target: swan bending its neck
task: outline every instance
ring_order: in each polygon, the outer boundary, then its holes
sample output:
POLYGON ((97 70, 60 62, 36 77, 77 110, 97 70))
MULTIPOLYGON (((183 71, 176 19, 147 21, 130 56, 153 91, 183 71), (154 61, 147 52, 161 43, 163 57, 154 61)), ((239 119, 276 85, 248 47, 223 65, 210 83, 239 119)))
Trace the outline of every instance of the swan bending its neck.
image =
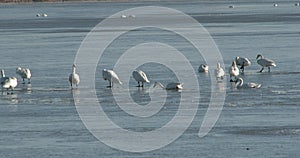
POLYGON ((167 86, 162 85, 160 82, 155 82, 154 86, 153 87, 159 86, 164 89, 169 90, 179 90, 183 88, 182 83, 176 83, 174 82, 167 84, 167 86))
POLYGON ((243 79, 239 77, 238 79, 237 77, 237 83, 236 87, 240 89, 241 88, 260 88, 261 86, 261 84, 251 82, 246 84, 244 84, 243 79))

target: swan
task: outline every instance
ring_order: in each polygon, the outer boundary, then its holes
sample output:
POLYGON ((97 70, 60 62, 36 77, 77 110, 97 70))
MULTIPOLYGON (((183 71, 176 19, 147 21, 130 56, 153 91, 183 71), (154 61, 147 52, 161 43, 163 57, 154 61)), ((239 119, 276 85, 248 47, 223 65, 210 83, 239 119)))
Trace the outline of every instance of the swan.
POLYGON ((199 72, 208 72, 209 66, 205 64, 201 64, 198 69, 199 72))
POLYGON ((250 66, 251 64, 250 60, 248 58, 242 57, 236 57, 235 60, 237 65, 242 67, 240 67, 242 74, 244 71, 244 67, 246 66, 250 66))
POLYGON ((236 87, 239 89, 255 88, 260 88, 261 86, 261 84, 251 82, 249 83, 243 84, 243 79, 239 77, 237 79, 237 83, 236 87))
POLYGON ((230 78, 230 82, 235 82, 236 81, 236 77, 239 75, 239 70, 237 66, 235 60, 234 62, 233 60, 232 65, 229 70, 230 78), (235 80, 231 79, 234 77, 235 77, 235 80))
POLYGON ((258 72, 262 72, 264 69, 264 67, 268 67, 268 71, 270 72, 270 68, 271 66, 275 67, 276 65, 274 61, 270 59, 266 58, 260 54, 258 54, 256 58, 257 59, 257 63, 262 66, 262 69, 258 72))
POLYGON ((300 3, 295 3, 295 6, 300 6, 300 3))
POLYGON ((112 87, 114 82, 117 83, 122 84, 122 83, 115 72, 112 70, 103 69, 102 74, 104 80, 108 80, 109 82, 109 86, 106 87, 112 87))
POLYGON ((230 5, 229 8, 234 8, 234 5, 230 5))
POLYGON ((276 3, 274 3, 273 6, 276 7, 279 5, 276 3))
MULTIPOLYGON (((13 91, 15 87, 16 87, 18 83, 17 82, 17 78, 15 77, 8 77, 10 78, 6 78, 1 84, 2 84, 2 88, 8 89, 7 90, 7 92, 10 88, 11 90, 11 94, 13 94, 13 91)), ((9 94, 9 92, 6 93, 9 94)))
POLYGON ((24 68, 18 67, 17 69, 16 67, 16 72, 20 77, 21 75, 21 77, 23 80, 23 84, 25 84, 25 79, 29 80, 28 81, 28 84, 30 84, 30 80, 32 75, 31 76, 31 72, 30 69, 26 68, 24 68))
POLYGON ((150 82, 146 75, 143 71, 139 70, 134 70, 132 74, 134 79, 138 82, 138 86, 136 87, 142 87, 144 86, 144 82, 148 83, 150 82), (140 85, 140 81, 142 84, 143 85, 140 85))
POLYGON ((215 75, 217 80, 221 79, 222 81, 225 75, 225 73, 219 62, 217 64, 217 69, 215 69, 215 75))
POLYGON ((80 81, 80 78, 78 74, 76 72, 76 66, 74 63, 72 67, 72 72, 69 76, 69 81, 71 85, 71 87, 72 89, 74 84, 75 84, 77 88, 80 81))
POLYGON ((163 89, 170 90, 179 90, 183 89, 183 84, 181 83, 172 82, 167 84, 168 85, 164 86, 159 82, 155 82, 154 86, 153 87, 159 86, 163 88, 163 89))

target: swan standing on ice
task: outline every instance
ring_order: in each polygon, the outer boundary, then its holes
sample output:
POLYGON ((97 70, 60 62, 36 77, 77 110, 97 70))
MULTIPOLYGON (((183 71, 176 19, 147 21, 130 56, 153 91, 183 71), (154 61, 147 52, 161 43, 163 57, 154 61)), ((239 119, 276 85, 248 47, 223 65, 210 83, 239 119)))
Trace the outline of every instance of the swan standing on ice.
POLYGON ((28 81, 28 84, 30 84, 30 80, 32 75, 31 76, 31 72, 30 69, 26 68, 23 68, 19 67, 16 69, 16 73, 20 76, 21 76, 22 80, 23 80, 23 84, 25 84, 25 79, 29 80, 28 81))
POLYGON ((266 58, 260 54, 258 54, 256 58, 257 59, 257 63, 262 66, 262 69, 258 72, 262 72, 264 69, 264 67, 268 67, 268 71, 270 72, 270 68, 271 66, 275 67, 276 65, 274 61, 270 59, 266 58))
POLYGON ((250 60, 248 58, 240 57, 236 57, 235 60, 237 65, 242 67, 240 67, 242 73, 244 73, 244 67, 246 66, 250 66, 251 64, 250 60))
POLYGON ((164 86, 159 82, 155 82, 154 86, 153 87, 159 86, 163 88, 163 89, 170 90, 179 90, 183 89, 183 87, 182 83, 177 83, 173 82, 168 84, 165 86, 164 86))
POLYGON ((243 84, 243 79, 239 77, 237 79, 237 83, 236 87, 239 89, 245 89, 249 88, 247 89, 252 88, 260 88, 261 86, 261 84, 251 82, 249 83, 243 84))
POLYGON ((13 94, 13 91, 15 87, 16 87, 18 83, 17 82, 17 78, 15 77, 10 77, 8 78, 2 82, 2 88, 8 89, 7 90, 7 94, 9 94, 8 90, 11 89, 11 94, 13 94))
POLYGON ((198 69, 199 72, 206 72, 204 73, 208 72, 209 68, 209 66, 205 64, 201 64, 198 69))
POLYGON ((217 69, 215 69, 215 75, 217 80, 221 80, 219 79, 223 80, 225 75, 225 73, 219 62, 217 64, 217 69))
POLYGON ((144 86, 144 82, 149 83, 150 82, 147 77, 145 73, 143 71, 139 70, 134 70, 132 74, 134 79, 138 82, 138 86, 136 87, 143 87, 144 86), (140 85, 140 81, 142 84, 143 85, 140 85))
POLYGON ((106 87, 112 87, 114 82, 117 83, 122 84, 122 83, 115 72, 112 70, 103 69, 102 74, 104 80, 108 80, 109 82, 109 86, 106 87))
POLYGON ((73 63, 72 72, 69 76, 69 81, 72 89, 74 84, 75 84, 77 88, 80 81, 79 75, 76 73, 76 65, 74 64, 73 63))
POLYGON ((235 60, 234 62, 233 60, 232 65, 229 70, 230 78, 230 82, 236 82, 236 78, 239 74, 239 70, 237 66, 235 60), (232 79, 234 76, 235 80, 232 79))
MULTIPOLYGON (((2 90, 3 92, 3 88, 7 89, 7 92, 10 88, 12 90, 11 94, 13 94, 13 91, 14 89, 17 85, 17 78, 13 77, 7 77, 6 78, 5 73, 3 68, 1 71, 1 76, 0 81, 2 90)), ((9 94, 9 92, 6 93, 9 94)))

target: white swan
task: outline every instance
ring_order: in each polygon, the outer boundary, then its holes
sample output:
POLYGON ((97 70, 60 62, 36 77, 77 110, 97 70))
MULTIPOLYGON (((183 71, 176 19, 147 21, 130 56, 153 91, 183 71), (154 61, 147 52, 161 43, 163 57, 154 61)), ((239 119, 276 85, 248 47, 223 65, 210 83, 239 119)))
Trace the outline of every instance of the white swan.
POLYGON ((237 65, 242 67, 240 67, 240 68, 243 74, 244 70, 245 65, 246 66, 250 66, 251 64, 250 60, 248 58, 242 57, 236 57, 235 60, 237 65))
POLYGON ((230 78, 230 82, 235 82, 236 81, 236 78, 239 74, 239 70, 237 66, 235 60, 234 62, 233 60, 232 65, 229 70, 230 78), (235 79, 235 80, 233 80, 233 76, 235 79))
POLYGON ((69 81, 72 89, 74 84, 76 85, 77 88, 80 81, 80 78, 78 74, 76 72, 76 66, 74 63, 72 67, 72 72, 69 76, 69 81))
POLYGON ((217 69, 215 69, 215 75, 217 80, 221 79, 222 81, 225 75, 225 73, 219 62, 217 64, 217 69))
POLYGON ((205 64, 201 64, 198 69, 199 72, 208 72, 209 68, 209 66, 205 64))
POLYGON ((258 72, 262 72, 264 69, 264 67, 268 67, 268 71, 270 72, 270 68, 271 66, 275 67, 276 65, 274 61, 270 59, 266 58, 260 54, 258 54, 256 58, 257 59, 257 63, 262 66, 262 69, 258 72))
POLYGON ((112 87, 113 85, 113 83, 117 83, 122 84, 122 83, 115 72, 112 70, 103 69, 102 74, 104 80, 108 80, 109 82, 109 86, 107 87, 112 87))
POLYGON ((249 83, 243 84, 243 79, 239 77, 238 76, 237 81, 236 87, 239 89, 254 88, 260 88, 261 86, 261 84, 251 82, 249 83))
POLYGON ((31 72, 30 69, 26 68, 23 68, 19 67, 17 68, 16 69, 16 73, 22 78, 23 82, 24 85, 25 83, 25 79, 29 80, 28 81, 28 84, 30 84, 30 80, 32 75, 31 76, 31 72))
POLYGON ((181 83, 177 83, 175 82, 169 83, 165 86, 164 86, 159 82, 155 82, 155 83, 153 87, 159 86, 163 88, 163 89, 170 90, 179 90, 183 89, 183 84, 181 83))
POLYGON ((134 70, 132 74, 134 79, 138 82, 138 86, 136 87, 142 87, 144 86, 144 82, 148 83, 150 82, 148 78, 147 77, 147 76, 143 71, 139 70, 134 70), (140 85, 140 81, 142 84, 143 85, 140 85))
MULTIPOLYGON (((17 82, 17 78, 15 77, 10 77, 6 79, 2 82, 2 88, 8 89, 7 90, 7 92, 10 88, 11 90, 11 94, 13 94, 13 91, 15 87, 16 87, 18 83, 17 82)), ((6 93, 9 94, 9 92, 6 93)))

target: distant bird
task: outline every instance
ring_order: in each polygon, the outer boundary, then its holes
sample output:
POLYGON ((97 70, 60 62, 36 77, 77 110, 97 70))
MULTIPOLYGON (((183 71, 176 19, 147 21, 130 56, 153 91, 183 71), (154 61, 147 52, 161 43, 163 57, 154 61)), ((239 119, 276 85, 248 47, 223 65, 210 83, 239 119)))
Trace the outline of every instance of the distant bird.
POLYGON ((125 15, 121 15, 121 18, 127 18, 127 16, 125 15))
POLYGON ((138 86, 136 87, 142 87, 144 86, 144 82, 148 83, 150 82, 147 77, 147 76, 143 71, 139 70, 134 70, 132 74, 134 79, 138 82, 138 86), (143 85, 140 85, 140 81, 142 84, 143 85))
POLYGON ((11 94, 13 94, 13 91, 15 87, 16 87, 18 83, 17 82, 17 78, 15 77, 10 77, 6 79, 1 83, 2 87, 3 88, 7 89, 7 94, 9 94, 8 90, 11 89, 11 94))
POLYGON ((217 69, 215 69, 215 75, 217 80, 221 80, 219 79, 223 80, 225 75, 225 73, 219 62, 217 64, 217 69))
POLYGON ((174 83, 176 82, 169 83, 165 86, 163 85, 159 82, 155 82, 154 86, 153 87, 159 86, 164 89, 169 90, 179 90, 183 89, 183 84, 181 83, 174 83))
POLYGON ((295 3, 295 6, 300 6, 300 3, 295 3))
POLYGON ((76 66, 74 63, 72 67, 72 72, 69 76, 69 81, 72 89, 74 84, 76 85, 77 88, 80 81, 80 78, 78 74, 76 72, 76 66))
POLYGON ((31 72, 30 69, 26 68, 23 68, 20 67, 16 68, 16 74, 17 74, 22 78, 23 82, 24 85, 25 83, 25 79, 29 80, 28 81, 28 84, 30 84, 30 80, 32 75, 31 76, 31 72))
POLYGON ((209 66, 205 64, 201 64, 198 69, 198 72, 208 72, 209 68, 209 66))
POLYGON ((117 83, 122 84, 122 83, 115 72, 112 70, 103 69, 102 74, 104 80, 108 80, 109 82, 109 86, 106 87, 113 87, 113 83, 117 83))
POLYGON ((255 88, 260 88, 261 86, 261 84, 251 82, 249 83, 243 84, 243 80, 240 76, 239 78, 238 76, 237 81, 236 87, 239 89, 255 88))
POLYGON ((232 65, 229 70, 230 78, 230 82, 236 82, 236 78, 239 74, 239 70, 237 66, 235 60, 234 62, 233 60, 232 65), (235 78, 233 81, 233 76, 235 78))
POLYGON ((42 17, 47 17, 48 15, 44 13, 43 12, 42 17))
POLYGON ((242 66, 240 67, 242 74, 244 71, 244 67, 246 66, 250 66, 251 64, 250 60, 248 58, 242 57, 237 57, 236 56, 235 61, 238 66, 242 66))
POLYGON ((276 65, 274 61, 270 59, 266 58, 260 54, 258 54, 256 58, 257 59, 257 63, 262 66, 262 69, 258 72, 262 72, 264 69, 264 67, 268 67, 268 71, 270 72, 270 68, 271 66, 275 67, 276 65))
POLYGON ((234 5, 229 5, 229 8, 234 8, 234 5))
POLYGON ((274 3, 273 6, 276 7, 279 5, 276 3, 274 3))

